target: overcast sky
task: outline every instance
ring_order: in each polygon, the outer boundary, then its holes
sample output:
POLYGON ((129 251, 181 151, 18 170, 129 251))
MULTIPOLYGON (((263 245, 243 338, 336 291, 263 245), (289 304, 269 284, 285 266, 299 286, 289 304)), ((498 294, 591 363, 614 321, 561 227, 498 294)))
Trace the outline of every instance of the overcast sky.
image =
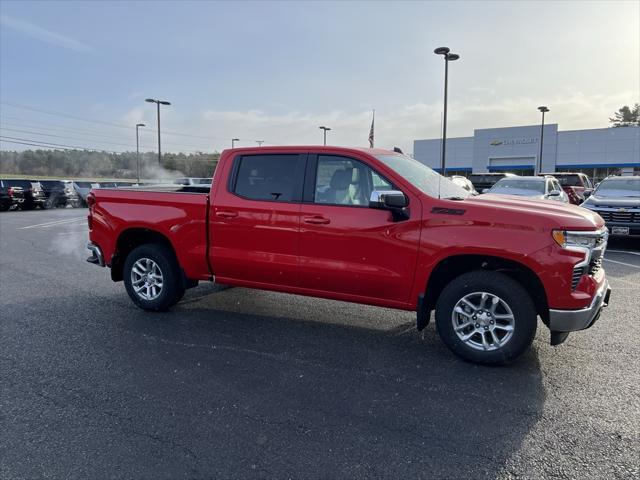
MULTIPOLYGON (((155 109, 143 101, 147 96, 169 100, 173 105, 162 110, 162 130, 194 136, 163 135, 164 150, 223 150, 234 136, 241 139, 239 145, 255 145, 255 139, 275 144, 315 144, 322 140, 319 124, 333 127, 328 137, 331 144, 366 146, 373 107, 376 111, 376 147, 398 146, 411 153, 414 139, 439 137, 444 70, 443 59, 433 54, 434 47, 448 46, 462 58, 450 65, 449 136, 470 136, 475 128, 534 124, 539 122, 538 104, 551 108, 546 121, 559 124, 559 130, 606 127, 608 117, 622 105, 640 102, 640 2, 389 2, 107 2, 1 1, 0 6, 0 89, 2 136, 121 151, 135 148, 134 124, 141 120, 155 128, 155 109), (22 106, 124 126, 130 129, 37 112, 22 106)), ((156 149, 154 133, 146 130, 140 139, 144 149, 156 149)), ((21 148, 4 140, 2 149, 21 148)))

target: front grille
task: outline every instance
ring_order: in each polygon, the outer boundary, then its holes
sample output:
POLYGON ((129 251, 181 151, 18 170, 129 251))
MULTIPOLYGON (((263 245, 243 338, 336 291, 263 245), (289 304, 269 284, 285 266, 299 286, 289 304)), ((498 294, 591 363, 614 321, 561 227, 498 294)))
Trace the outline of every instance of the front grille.
POLYGON ((594 275, 598 273, 602 267, 602 264, 607 244, 608 235, 606 228, 602 233, 597 236, 595 241, 595 245, 590 254, 589 264, 584 263, 581 265, 574 267, 572 274, 572 279, 571 286, 572 290, 576 289, 583 275, 594 275))
POLYGON ((640 212, 632 211, 622 211, 611 208, 613 209, 601 210, 594 210, 607 222, 612 222, 635 223, 640 223, 640 212))
POLYGON ((601 268, 604 254, 604 250, 594 250, 592 256, 591 260, 589 264, 589 275, 595 275, 601 268))
POLYGON ((580 280, 584 273, 584 267, 574 267, 572 278, 572 287, 571 285, 572 290, 575 290, 580 280))

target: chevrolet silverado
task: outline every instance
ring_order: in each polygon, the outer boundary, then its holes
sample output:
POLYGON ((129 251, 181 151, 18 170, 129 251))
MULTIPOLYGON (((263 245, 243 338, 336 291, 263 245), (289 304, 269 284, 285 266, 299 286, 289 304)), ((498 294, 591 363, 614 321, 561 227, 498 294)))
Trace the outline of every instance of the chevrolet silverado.
POLYGON ((123 281, 128 295, 137 306, 149 311, 167 310, 181 299, 186 289, 204 281, 368 304, 416 312, 418 330, 425 329, 434 310, 437 331, 447 347, 464 359, 483 364, 509 363, 529 348, 536 333, 538 318, 551 330, 551 344, 561 344, 570 332, 586 329, 597 320, 611 293, 602 264, 608 233, 601 216, 586 209, 556 202, 490 194, 474 196, 409 156, 381 149, 315 147, 267 147, 234 149, 223 151, 211 185, 186 189, 182 185, 120 189, 94 189, 87 198, 91 262, 110 268, 112 281, 123 281))

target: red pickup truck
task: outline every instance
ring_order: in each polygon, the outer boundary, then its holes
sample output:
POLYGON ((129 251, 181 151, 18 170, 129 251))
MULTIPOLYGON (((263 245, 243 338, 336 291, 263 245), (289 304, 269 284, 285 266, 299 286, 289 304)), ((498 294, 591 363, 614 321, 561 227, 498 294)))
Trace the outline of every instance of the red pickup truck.
POLYGON ((579 205, 593 192, 593 186, 588 176, 583 173, 557 172, 553 173, 541 173, 538 175, 543 176, 549 175, 556 178, 569 198, 569 202, 573 204, 579 205))
POLYGON ((409 156, 385 150, 329 147, 263 147, 226 150, 221 156, 211 187, 148 187, 93 190, 88 197, 91 262, 111 269, 111 279, 123 282, 133 303, 146 310, 166 310, 179 301, 186 289, 204 281, 375 305, 417 312, 417 330, 425 329, 434 310, 437 330, 445 344, 463 359, 486 364, 508 363, 530 347, 537 328, 537 316, 551 331, 551 344, 561 344, 570 332, 588 328, 596 321, 609 298, 610 290, 601 262, 609 235, 600 216, 585 209, 550 201, 495 195, 474 196, 409 156))

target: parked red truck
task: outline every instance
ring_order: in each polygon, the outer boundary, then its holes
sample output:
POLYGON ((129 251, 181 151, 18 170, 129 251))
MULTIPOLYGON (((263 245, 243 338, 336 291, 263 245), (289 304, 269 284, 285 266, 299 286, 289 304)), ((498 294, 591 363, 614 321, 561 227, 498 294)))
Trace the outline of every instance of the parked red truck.
POLYGON ((146 310, 166 310, 179 301, 187 288, 204 281, 375 305, 417 312, 417 330, 425 329, 434 310, 437 330, 445 344, 463 359, 486 364, 508 363, 529 348, 537 329, 537 316, 551 331, 551 344, 561 344, 570 332, 588 328, 597 320, 611 293, 601 263, 609 235, 600 216, 585 209, 555 202, 498 195, 469 196, 468 192, 408 156, 386 150, 330 147, 263 147, 223 151, 210 189, 176 187, 93 190, 88 197, 91 262, 110 267, 113 281, 123 280, 132 302, 146 310))
POLYGON ((593 186, 588 176, 583 173, 559 172, 553 173, 541 173, 538 175, 543 176, 549 175, 556 178, 569 198, 569 202, 573 204, 579 205, 593 192, 593 186))

